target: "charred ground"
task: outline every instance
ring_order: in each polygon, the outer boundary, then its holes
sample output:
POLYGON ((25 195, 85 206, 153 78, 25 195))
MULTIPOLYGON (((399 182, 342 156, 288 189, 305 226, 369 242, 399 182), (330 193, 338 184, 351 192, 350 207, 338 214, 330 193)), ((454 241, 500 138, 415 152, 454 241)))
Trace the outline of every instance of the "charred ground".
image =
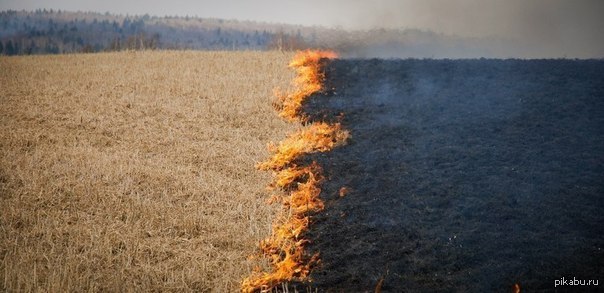
POLYGON ((340 119, 353 136, 348 145, 314 157, 323 167, 327 178, 322 194, 327 208, 315 218, 309 237, 313 241, 309 250, 320 252, 322 263, 313 273, 311 286, 327 291, 373 291, 380 278, 384 278, 382 291, 509 291, 515 282, 527 290, 553 290, 554 280, 562 278, 595 279, 604 275, 604 212, 604 61, 541 60, 337 60, 326 64, 328 94, 311 98, 306 110, 314 120, 340 119), (351 191, 341 198, 338 192, 344 185, 351 191))

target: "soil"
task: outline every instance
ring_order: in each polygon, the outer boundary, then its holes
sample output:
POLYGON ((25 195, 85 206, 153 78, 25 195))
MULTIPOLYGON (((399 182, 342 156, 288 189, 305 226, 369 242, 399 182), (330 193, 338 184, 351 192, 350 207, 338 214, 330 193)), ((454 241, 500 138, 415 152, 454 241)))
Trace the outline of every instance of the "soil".
POLYGON ((353 134, 349 144, 327 153, 311 156, 323 166, 326 177, 322 193, 327 208, 315 217, 309 235, 309 252, 320 252, 321 262, 311 275, 312 283, 307 284, 321 292, 373 292, 380 282, 382 292, 510 292, 516 282, 525 292, 578 289, 571 286, 554 287, 556 279, 599 279, 599 287, 580 287, 582 291, 603 289, 604 263, 604 94, 604 60, 367 60, 335 60, 326 64, 328 92, 311 98, 305 109, 314 120, 340 121, 353 134), (339 193, 341 186, 350 190, 343 197, 339 193))

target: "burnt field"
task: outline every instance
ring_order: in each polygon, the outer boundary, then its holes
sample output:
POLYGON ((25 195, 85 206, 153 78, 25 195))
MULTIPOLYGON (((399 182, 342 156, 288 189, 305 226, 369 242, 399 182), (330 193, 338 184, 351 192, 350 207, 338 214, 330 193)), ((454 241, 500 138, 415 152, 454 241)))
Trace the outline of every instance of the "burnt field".
POLYGON ((509 292, 517 282, 523 291, 554 290, 554 281, 561 278, 598 279, 604 276, 604 136, 604 61, 540 60, 375 60, 334 60, 325 65, 328 93, 311 98, 305 109, 316 120, 340 120, 352 136, 347 146, 311 157, 324 167, 326 179, 321 195, 326 204, 325 210, 317 215, 308 236, 313 241, 308 250, 321 253, 321 264, 311 273, 311 286, 322 291, 373 291, 380 282, 383 292, 448 291, 509 292), (349 192, 341 196, 339 191, 344 185, 349 192))

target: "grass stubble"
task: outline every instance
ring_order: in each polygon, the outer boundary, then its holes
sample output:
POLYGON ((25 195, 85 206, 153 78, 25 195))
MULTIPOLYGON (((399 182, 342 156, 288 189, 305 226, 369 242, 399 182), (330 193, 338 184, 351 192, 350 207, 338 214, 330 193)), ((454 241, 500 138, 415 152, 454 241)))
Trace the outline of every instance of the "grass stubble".
POLYGON ((271 105, 274 88, 287 87, 294 76, 286 66, 292 55, 275 52, 214 52, 158 51, 49 56, 0 57, 0 291, 205 291, 226 292, 239 290, 240 282, 258 264, 258 260, 249 260, 260 240, 269 236, 272 223, 279 207, 267 204, 265 187, 271 175, 255 170, 255 164, 267 157, 266 142, 279 140, 296 127, 275 116, 271 105))

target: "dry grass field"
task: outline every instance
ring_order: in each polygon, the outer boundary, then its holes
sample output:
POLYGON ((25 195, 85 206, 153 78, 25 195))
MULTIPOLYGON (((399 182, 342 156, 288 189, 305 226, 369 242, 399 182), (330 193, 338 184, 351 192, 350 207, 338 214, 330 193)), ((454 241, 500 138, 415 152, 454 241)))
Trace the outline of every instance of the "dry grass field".
POLYGON ((272 221, 279 207, 267 205, 265 187, 270 180, 270 174, 255 170, 255 163, 268 157, 267 142, 281 140, 294 126, 281 120, 271 106, 274 87, 288 87, 294 75, 286 66, 293 55, 274 52, 169 52, 130 52, 77 55, 16 57, 0 57, 0 291, 48 291, 52 292, 117 291, 237 291, 241 281, 257 263, 247 258, 257 249, 257 242, 269 235, 272 221))

